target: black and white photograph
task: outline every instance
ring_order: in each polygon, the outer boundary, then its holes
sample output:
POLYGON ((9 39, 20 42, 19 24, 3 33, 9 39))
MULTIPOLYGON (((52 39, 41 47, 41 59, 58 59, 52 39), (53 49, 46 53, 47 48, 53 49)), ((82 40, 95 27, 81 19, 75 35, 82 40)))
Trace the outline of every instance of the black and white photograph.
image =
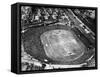
POLYGON ((97 10, 96 8, 88 7, 82 7, 66 6, 53 5, 35 4, 24 4, 26 5, 22 4, 21 5, 18 10, 20 10, 19 13, 21 15, 17 15, 19 19, 17 23, 19 24, 20 30, 18 30, 20 34, 20 41, 19 45, 20 50, 17 57, 19 57, 20 60, 16 63, 19 63, 20 70, 23 72, 32 71, 32 72, 39 71, 51 71, 56 70, 56 71, 60 70, 64 70, 69 71, 67 70, 88 69, 97 68, 97 10))
POLYGON ((100 33, 100 4, 100 0, 1 0, 0 5, 0 53, 1 51, 0 58, 0 77, 88 77, 86 76, 93 77, 100 77, 100 47, 100 33))
POLYGON ((53 69, 72 68, 91 67, 95 67, 95 42, 96 24, 95 10, 88 9, 68 8, 41 7, 27 6, 21 6, 21 36, 21 70, 23 71, 38 70, 53 69))

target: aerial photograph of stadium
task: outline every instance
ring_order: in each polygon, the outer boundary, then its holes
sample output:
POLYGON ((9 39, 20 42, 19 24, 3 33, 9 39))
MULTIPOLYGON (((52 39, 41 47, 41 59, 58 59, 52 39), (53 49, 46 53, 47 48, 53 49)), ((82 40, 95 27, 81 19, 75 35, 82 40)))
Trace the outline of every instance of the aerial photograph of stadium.
POLYGON ((89 67, 93 67, 97 66, 95 65, 96 39, 96 14, 94 9, 80 8, 69 8, 52 7, 48 7, 42 6, 44 7, 36 6, 24 5, 26 6, 21 6, 21 48, 21 69, 22 71, 41 70, 59 69, 76 68, 89 67))

